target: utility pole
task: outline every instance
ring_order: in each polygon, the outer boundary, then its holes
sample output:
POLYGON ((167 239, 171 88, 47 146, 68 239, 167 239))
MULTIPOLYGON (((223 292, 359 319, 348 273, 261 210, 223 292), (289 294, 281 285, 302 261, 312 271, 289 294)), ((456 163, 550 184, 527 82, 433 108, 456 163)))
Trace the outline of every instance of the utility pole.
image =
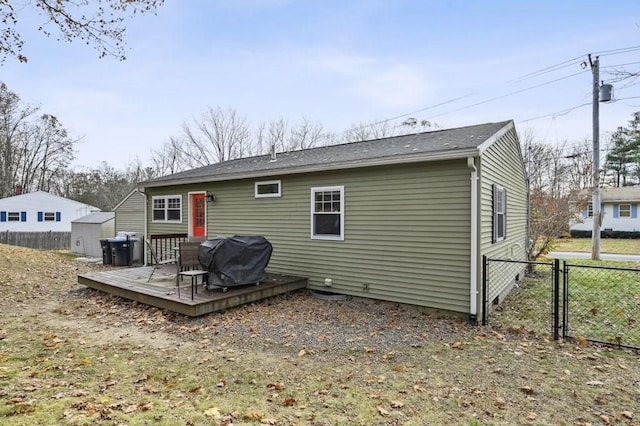
POLYGON ((593 128, 593 183, 592 204, 593 220, 592 243, 592 260, 600 260, 600 233, 601 221, 600 184, 600 159, 599 136, 599 93, 600 89, 599 84, 599 58, 592 59, 591 54, 588 55, 592 71, 593 77, 593 112, 592 116, 593 128))

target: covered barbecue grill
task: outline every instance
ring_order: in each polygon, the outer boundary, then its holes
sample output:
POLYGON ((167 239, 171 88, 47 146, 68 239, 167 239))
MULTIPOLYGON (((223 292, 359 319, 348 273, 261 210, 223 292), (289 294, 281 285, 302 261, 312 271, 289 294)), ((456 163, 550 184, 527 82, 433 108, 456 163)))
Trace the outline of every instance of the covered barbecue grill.
POLYGON ((226 238, 217 238, 204 241, 199 248, 199 262, 209 273, 208 286, 229 287, 250 284, 256 284, 265 279, 267 275, 265 270, 269 262, 272 251, 272 245, 267 239, 261 236, 235 236, 226 238))

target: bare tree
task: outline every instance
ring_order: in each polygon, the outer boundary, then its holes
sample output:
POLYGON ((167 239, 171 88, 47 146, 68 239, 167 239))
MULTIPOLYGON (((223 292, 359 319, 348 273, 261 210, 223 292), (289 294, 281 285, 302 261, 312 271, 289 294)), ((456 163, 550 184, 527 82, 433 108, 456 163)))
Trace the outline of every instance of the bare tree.
POLYGON ((18 95, 8 90, 6 84, 0 82, 0 199, 14 194, 14 187, 19 183, 19 170, 18 163, 20 155, 19 147, 27 137, 27 124, 29 119, 37 112, 37 108, 29 106, 22 106, 18 95))
POLYGON ((318 146, 325 137, 323 133, 323 126, 318 122, 312 123, 308 118, 303 118, 301 122, 296 126, 290 129, 287 145, 287 150, 299 150, 306 149, 318 146))
POLYGON ((176 137, 171 136, 167 141, 163 142, 159 148, 151 150, 151 167, 155 176, 162 176, 175 173, 187 169, 187 167, 182 160, 182 144, 176 137))
POLYGON ((23 15, 33 11, 45 21, 37 29, 50 38, 55 32, 58 41, 71 42, 77 40, 94 47, 101 57, 112 56, 125 60, 125 29, 124 22, 127 17, 148 13, 154 13, 164 0, 22 0, 2 0, 0 4, 0 14, 3 26, 0 30, 0 53, 2 63, 8 57, 12 57, 22 62, 27 62, 27 56, 23 54, 25 43, 18 29, 23 15))
POLYGON ((357 125, 353 125, 351 128, 344 132, 344 138, 343 142, 354 142, 361 141, 384 138, 394 135, 394 131, 388 120, 381 121, 370 123, 361 123, 357 125))
POLYGON ((573 149, 565 158, 569 160, 568 181, 569 189, 573 191, 592 187, 593 183, 593 174, 592 169, 593 167, 592 144, 591 140, 585 139, 582 144, 574 147, 573 149))
POLYGON ((194 120, 191 126, 185 122, 183 126, 183 134, 181 140, 181 161, 191 167, 197 167, 217 163, 228 160, 242 157, 246 154, 250 133, 246 118, 232 108, 223 109, 219 107, 215 108, 210 107, 200 118, 194 120))
POLYGON ((578 198, 577 188, 572 186, 572 165, 570 156, 565 155, 565 144, 554 146, 536 141, 536 136, 530 132, 519 135, 525 156, 524 161, 527 166, 527 172, 529 184, 529 234, 533 243, 528 248, 528 258, 533 261, 550 250, 556 240, 569 230, 569 224, 578 217, 579 212, 584 208, 584 201, 578 198))
POLYGON ((21 182, 23 187, 26 191, 43 190, 49 192, 52 180, 59 174, 61 169, 65 169, 74 157, 73 149, 76 141, 71 138, 66 130, 54 115, 44 114, 30 128, 29 137, 23 141, 25 145, 21 148, 22 156, 20 163, 21 182))

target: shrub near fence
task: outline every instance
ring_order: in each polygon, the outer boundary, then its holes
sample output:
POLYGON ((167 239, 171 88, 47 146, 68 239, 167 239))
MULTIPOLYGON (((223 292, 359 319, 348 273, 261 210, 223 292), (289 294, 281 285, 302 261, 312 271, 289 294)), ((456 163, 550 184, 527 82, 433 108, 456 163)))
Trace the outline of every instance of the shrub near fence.
POLYGON ((6 231, 4 232, 0 232, 0 243, 3 244, 18 246, 44 250, 69 250, 71 245, 71 232, 54 232, 50 231, 40 232, 24 232, 6 231))

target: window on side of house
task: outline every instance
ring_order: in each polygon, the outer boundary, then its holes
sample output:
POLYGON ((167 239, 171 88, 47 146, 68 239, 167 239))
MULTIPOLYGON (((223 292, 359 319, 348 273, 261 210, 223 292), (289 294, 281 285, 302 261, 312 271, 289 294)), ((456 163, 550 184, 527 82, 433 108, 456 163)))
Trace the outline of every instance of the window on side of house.
POLYGON ((330 187, 321 187, 311 188, 311 239, 336 240, 344 240, 344 186, 332 186, 330 187))
POLYGON ((170 196, 156 196, 152 197, 152 218, 153 222, 182 222, 182 198, 178 195, 172 195, 170 196))
POLYGON ((586 217, 588 217, 592 218, 593 216, 593 205, 592 203, 588 203, 587 208, 587 212, 586 217))
POLYGON ((281 197, 281 180, 273 180, 271 181, 267 181, 255 182, 255 198, 277 197, 281 197))
POLYGON ((20 220, 20 212, 8 212, 7 215, 7 220, 10 222, 19 222, 20 220))
POLYGON ((619 204, 618 209, 619 207, 619 217, 631 217, 631 204, 619 204))
POLYGON ((506 200, 506 189, 499 185, 494 184, 493 189, 493 242, 496 242, 504 240, 506 236, 506 211, 507 207, 506 200))
POLYGON ((56 217, 55 212, 44 212, 43 219, 44 217, 44 221, 55 221, 56 219, 56 217))

